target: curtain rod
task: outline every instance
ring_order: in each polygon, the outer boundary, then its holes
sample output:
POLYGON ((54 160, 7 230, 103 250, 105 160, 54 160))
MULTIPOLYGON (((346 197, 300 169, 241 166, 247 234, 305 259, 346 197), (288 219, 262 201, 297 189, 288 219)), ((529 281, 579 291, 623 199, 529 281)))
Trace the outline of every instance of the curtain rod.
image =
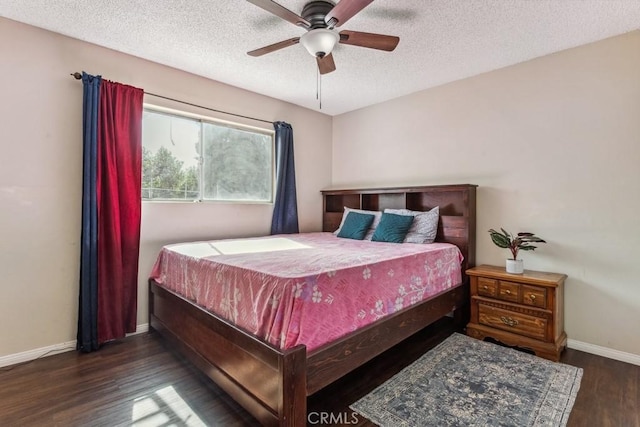
MULTIPOLYGON (((204 109, 210 111, 238 117, 266 123, 273 124, 273 121, 266 120, 243 115, 233 113, 215 109, 184 101, 144 91, 144 94, 168 100, 191 106, 204 109)), ((70 73, 71 77, 72 76, 77 80, 82 79, 82 74, 78 72, 70 73)))

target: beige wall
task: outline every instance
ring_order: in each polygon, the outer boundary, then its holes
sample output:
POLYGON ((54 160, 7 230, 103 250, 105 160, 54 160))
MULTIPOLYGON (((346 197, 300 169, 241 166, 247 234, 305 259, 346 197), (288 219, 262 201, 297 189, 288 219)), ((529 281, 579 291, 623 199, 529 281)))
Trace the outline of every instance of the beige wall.
MULTIPOLYGON (((0 18, 0 357, 75 340, 78 292, 82 154, 81 128, 82 84, 71 78, 68 73, 83 70, 167 96, 214 108, 269 120, 283 120, 292 124, 294 131, 300 224, 302 231, 320 230, 322 201, 319 191, 330 183, 331 159, 331 118, 309 110, 56 34, 0 18)), ((138 324, 147 324, 146 278, 162 244, 181 240, 263 235, 269 233, 272 207, 265 204, 167 203, 143 203, 138 324)), ((145 96, 145 102, 176 108, 182 107, 145 96)), ((218 115, 222 119, 233 120, 230 116, 218 115)), ((192 112, 209 114, 192 108, 192 112)))
POLYGON ((640 355, 640 141, 640 31, 584 46, 397 99, 333 118, 333 185, 380 185, 448 183, 478 183, 478 263, 504 264, 507 252, 492 245, 486 230, 501 226, 511 231, 533 231, 548 240, 548 244, 522 255, 526 268, 568 273, 566 292, 566 330, 570 339, 640 355))

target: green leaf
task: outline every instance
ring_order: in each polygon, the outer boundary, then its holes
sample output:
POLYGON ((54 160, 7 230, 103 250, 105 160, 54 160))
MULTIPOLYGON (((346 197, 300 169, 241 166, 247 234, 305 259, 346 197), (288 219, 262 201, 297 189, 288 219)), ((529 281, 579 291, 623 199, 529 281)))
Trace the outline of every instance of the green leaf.
POLYGON ((495 230, 490 228, 489 232, 493 243, 502 248, 509 248, 510 242, 511 244, 509 237, 501 234, 495 230))

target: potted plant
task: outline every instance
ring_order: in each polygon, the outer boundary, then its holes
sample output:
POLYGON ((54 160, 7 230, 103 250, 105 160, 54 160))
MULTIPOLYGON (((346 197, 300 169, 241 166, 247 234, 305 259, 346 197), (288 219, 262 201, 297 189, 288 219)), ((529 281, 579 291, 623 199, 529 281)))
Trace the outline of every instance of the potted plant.
POLYGON ((527 251, 531 251, 535 250, 537 246, 532 245, 531 243, 546 243, 546 241, 536 236, 532 233, 526 232, 520 232, 515 236, 501 228, 501 232, 491 229, 488 231, 494 244, 495 244, 499 247, 509 249, 512 255, 512 258, 506 260, 506 269, 507 273, 522 274, 524 270, 523 260, 517 258, 519 250, 527 251))

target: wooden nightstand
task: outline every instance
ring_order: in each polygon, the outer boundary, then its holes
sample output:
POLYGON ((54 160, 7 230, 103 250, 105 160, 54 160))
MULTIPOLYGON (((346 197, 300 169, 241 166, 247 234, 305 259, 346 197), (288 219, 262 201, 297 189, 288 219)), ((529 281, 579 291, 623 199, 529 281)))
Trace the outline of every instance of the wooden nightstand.
POLYGON ((566 275, 526 270, 523 274, 511 274, 506 272, 504 267, 482 265, 465 271, 470 278, 471 290, 471 319, 467 327, 467 335, 482 340, 488 336, 505 344, 533 350, 538 356, 555 361, 559 360, 562 350, 566 347, 567 337, 564 331, 563 294, 566 275))

